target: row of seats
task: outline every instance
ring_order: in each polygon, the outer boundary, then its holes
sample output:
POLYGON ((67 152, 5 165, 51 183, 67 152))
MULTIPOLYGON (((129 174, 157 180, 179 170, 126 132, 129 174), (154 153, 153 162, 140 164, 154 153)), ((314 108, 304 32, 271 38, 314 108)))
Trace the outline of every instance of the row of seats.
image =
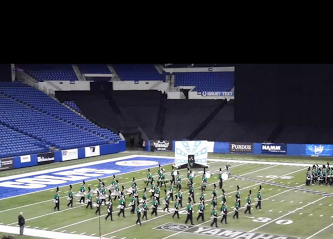
POLYGON ((111 72, 106 64, 77 64, 81 73, 84 74, 111 74, 111 72))
POLYGON ((230 91, 234 85, 234 72, 184 72, 180 73, 174 73, 175 77, 175 87, 180 86, 195 86, 194 90, 199 92, 204 91, 216 92, 223 91, 230 91))
POLYGON ((117 73, 120 79, 124 81, 144 81, 142 80, 151 81, 149 80, 158 81, 165 81, 165 74, 160 74, 157 70, 153 64, 112 64, 113 67, 117 73))
POLYGON ((64 101, 65 104, 70 107, 76 111, 81 113, 81 111, 77 105, 76 105, 74 101, 64 101))

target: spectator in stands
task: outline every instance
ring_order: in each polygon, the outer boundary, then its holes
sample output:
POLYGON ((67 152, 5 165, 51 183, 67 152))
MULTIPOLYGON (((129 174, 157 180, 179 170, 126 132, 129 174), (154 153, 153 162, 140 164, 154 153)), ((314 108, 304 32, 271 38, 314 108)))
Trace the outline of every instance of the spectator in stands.
POLYGON ((24 228, 25 222, 25 218, 24 220, 23 214, 21 211, 18 217, 18 224, 20 227, 20 235, 23 235, 24 228))

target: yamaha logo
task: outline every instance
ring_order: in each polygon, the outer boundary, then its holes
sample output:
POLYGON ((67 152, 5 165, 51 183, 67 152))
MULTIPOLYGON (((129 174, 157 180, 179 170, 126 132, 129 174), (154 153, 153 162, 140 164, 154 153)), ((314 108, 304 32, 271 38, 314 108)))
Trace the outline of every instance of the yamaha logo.
POLYGON ((165 148, 169 147, 169 144, 171 144, 167 141, 156 141, 158 142, 153 142, 153 143, 156 148, 161 147, 161 148, 165 148))

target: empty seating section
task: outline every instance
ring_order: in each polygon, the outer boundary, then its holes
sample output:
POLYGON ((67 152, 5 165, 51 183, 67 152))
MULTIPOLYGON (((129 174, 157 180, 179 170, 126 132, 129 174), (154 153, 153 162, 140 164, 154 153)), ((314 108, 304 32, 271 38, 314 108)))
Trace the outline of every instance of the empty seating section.
POLYGON ((111 73, 107 65, 105 64, 77 64, 78 67, 82 74, 111 74, 111 73))
POLYGON ((107 82, 111 81, 111 77, 84 77, 86 78, 86 81, 103 82, 107 82))
POLYGON ((181 73, 174 73, 175 77, 175 87, 180 86, 195 86, 195 91, 202 92, 202 91, 213 92, 230 91, 234 85, 234 72, 183 72, 181 73))
POLYGON ((117 73, 121 80, 126 81, 147 81, 151 80, 156 81, 164 81, 165 79, 165 74, 160 74, 157 70, 153 64, 113 64, 112 66, 117 73))
POLYGON ((36 79, 41 82, 46 81, 76 81, 78 80, 73 68, 71 64, 25 64, 23 65, 17 65, 21 68, 27 73, 36 79))
POLYGON ((22 127, 31 134, 35 132, 29 130, 31 125, 32 128, 39 125, 39 123, 44 122, 44 129, 42 130, 37 127, 36 132, 40 132, 39 138, 46 140, 48 145, 60 146, 60 148, 76 148, 90 145, 105 144, 111 141, 117 142, 121 139, 118 135, 107 129, 100 128, 91 122, 78 115, 55 100, 38 90, 29 86, 23 87, 12 87, 14 86, 21 85, 16 83, 11 86, 0 83, 0 93, 17 101, 26 104, 26 106, 22 105, 23 109, 27 108, 29 111, 25 111, 24 117, 17 111, 17 117, 22 118, 22 122, 26 121, 27 127, 25 124, 16 126, 23 131, 22 127), (55 128, 55 132, 50 130, 55 128), (43 139, 43 133, 44 132, 45 136, 43 139), (28 116, 30 112, 32 116, 28 116), (60 136, 60 140, 56 138, 60 136), (54 134, 54 140, 52 137, 54 134))
POLYGON ((80 112, 81 112, 81 111, 77 105, 76 105, 74 101, 65 101, 64 103, 68 106, 75 110, 75 111, 80 112))

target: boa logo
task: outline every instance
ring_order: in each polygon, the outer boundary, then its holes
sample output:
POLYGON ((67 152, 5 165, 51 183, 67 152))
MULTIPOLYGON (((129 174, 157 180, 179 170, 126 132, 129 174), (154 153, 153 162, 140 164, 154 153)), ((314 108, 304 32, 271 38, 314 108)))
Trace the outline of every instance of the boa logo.
POLYGON ((154 161, 135 160, 132 160, 128 161, 124 161, 116 162, 116 165, 125 166, 149 166, 158 165, 158 162, 154 161))

